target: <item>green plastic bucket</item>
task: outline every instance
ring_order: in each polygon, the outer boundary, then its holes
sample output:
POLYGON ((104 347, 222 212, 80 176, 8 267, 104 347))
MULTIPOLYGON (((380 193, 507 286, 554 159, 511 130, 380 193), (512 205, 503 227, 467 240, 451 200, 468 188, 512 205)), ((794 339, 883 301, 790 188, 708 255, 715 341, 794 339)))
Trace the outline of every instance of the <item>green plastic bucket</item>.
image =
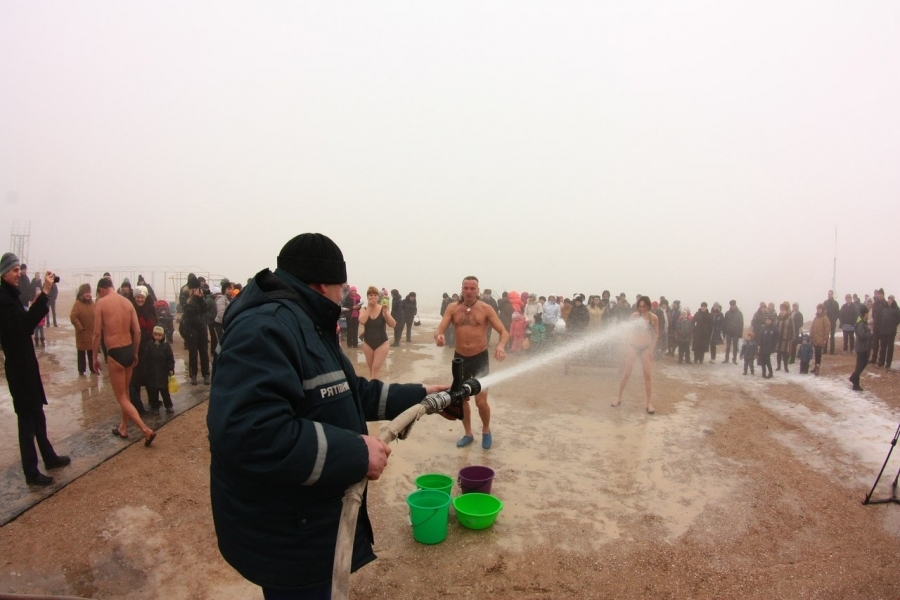
POLYGON ((494 496, 482 493, 473 492, 464 494, 455 498, 453 503, 459 523, 470 529, 485 529, 494 523, 503 507, 503 502, 494 496))
POLYGON ((417 490, 407 495, 407 503, 409 507, 409 517, 415 541, 425 544, 436 544, 446 540, 448 528, 449 508, 451 500, 449 493, 437 490, 417 490))
POLYGON ((428 489, 442 491, 449 495, 451 492, 453 484, 453 479, 449 476, 442 474, 435 474, 423 474, 416 478, 415 483, 417 488, 421 490, 428 489))

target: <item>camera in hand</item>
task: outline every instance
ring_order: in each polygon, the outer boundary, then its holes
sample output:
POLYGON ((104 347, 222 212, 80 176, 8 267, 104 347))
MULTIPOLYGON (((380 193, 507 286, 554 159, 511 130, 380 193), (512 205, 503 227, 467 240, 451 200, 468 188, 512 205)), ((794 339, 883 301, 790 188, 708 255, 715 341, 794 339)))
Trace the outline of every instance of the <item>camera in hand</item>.
POLYGON ((60 278, 58 275, 54 275, 53 279, 54 283, 59 283, 61 279, 60 278))

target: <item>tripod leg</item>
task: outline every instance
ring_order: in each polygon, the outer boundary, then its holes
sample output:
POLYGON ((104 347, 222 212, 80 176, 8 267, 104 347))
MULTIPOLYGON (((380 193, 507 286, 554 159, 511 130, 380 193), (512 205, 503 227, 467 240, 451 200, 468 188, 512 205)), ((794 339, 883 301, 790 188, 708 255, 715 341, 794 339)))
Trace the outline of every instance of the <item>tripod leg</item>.
MULTIPOLYGON (((892 452, 897 443, 898 439, 900 436, 900 424, 898 427, 891 442, 891 446, 879 473, 870 491, 866 496, 862 503, 864 505, 872 503, 881 503, 878 501, 871 501, 871 498, 888 462, 892 452)), ((900 479, 900 470, 893 483, 893 489, 896 493, 897 480, 900 479)))

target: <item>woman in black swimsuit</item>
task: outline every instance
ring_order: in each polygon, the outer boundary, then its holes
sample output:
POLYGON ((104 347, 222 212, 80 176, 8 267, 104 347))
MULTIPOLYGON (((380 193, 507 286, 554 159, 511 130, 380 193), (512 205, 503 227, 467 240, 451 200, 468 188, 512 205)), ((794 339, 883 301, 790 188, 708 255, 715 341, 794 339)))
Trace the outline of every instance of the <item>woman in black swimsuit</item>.
POLYGON ((386 326, 396 327, 396 322, 384 305, 379 304, 379 290, 373 286, 369 286, 367 293, 367 305, 360 310, 359 319, 359 324, 365 326, 363 349, 369 369, 369 379, 378 379, 381 367, 385 361, 389 348, 388 337, 386 333, 386 326))
POLYGON ((627 334, 629 339, 626 344, 625 366, 619 386, 617 400, 612 404, 613 408, 620 404, 623 392, 630 376, 635 360, 640 356, 644 373, 647 401, 647 412, 653 414, 655 410, 652 404, 652 386, 651 373, 653 348, 657 341, 659 333, 658 317, 650 312, 651 302, 647 296, 643 296, 638 300, 637 311, 632 316, 632 326, 627 334))

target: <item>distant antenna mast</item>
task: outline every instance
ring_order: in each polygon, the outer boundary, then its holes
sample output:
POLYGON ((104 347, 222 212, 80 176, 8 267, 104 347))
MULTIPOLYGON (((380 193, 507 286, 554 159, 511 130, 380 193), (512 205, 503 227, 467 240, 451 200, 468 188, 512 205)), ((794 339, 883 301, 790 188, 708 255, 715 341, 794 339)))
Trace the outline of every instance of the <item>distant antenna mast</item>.
POLYGON ((835 246, 834 253, 833 272, 832 285, 831 289, 836 292, 836 275, 837 253, 837 229, 835 225, 835 246))
POLYGON ((19 259, 22 264, 27 264, 29 249, 30 232, 31 222, 27 221, 23 225, 17 220, 12 222, 12 228, 10 240, 10 249, 19 259))

